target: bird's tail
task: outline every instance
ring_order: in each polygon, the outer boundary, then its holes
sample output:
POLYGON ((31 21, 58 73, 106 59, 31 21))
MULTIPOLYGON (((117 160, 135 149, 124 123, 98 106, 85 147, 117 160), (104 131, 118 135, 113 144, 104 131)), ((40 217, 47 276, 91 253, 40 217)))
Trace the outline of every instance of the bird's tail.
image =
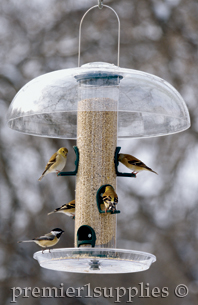
POLYGON ((41 180, 45 175, 47 171, 47 169, 45 169, 41 176, 38 180, 38 181, 42 181, 41 180))
POLYGON ((53 211, 51 212, 50 212, 46 215, 49 215, 55 213, 57 211, 53 211))
POLYGON ((38 181, 42 181, 40 180, 42 179, 44 175, 42 174, 40 178, 39 177, 38 181))
POLYGON ((58 208, 53 211, 48 213, 48 215, 58 212, 58 211, 62 209, 60 208, 58 208))
POLYGON ((26 240, 22 241, 18 241, 18 243, 29 242, 34 242, 34 240, 26 240))
POLYGON ((148 170, 158 175, 157 172, 153 171, 151 168, 147 167, 146 167, 148 170))

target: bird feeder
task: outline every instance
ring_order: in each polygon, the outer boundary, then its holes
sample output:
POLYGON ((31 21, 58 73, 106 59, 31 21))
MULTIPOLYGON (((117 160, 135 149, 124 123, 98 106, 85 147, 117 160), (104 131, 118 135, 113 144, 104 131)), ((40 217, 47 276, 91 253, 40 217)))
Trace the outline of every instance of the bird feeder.
MULTIPOLYGON (((185 130, 190 126, 189 114, 184 101, 179 93, 166 81, 156 76, 141 71, 119 68, 120 23, 117 13, 110 7, 99 1, 99 5, 91 7, 84 15, 80 23, 79 36, 79 59, 77 68, 65 69, 45 74, 34 79, 28 83, 20 90, 11 103, 8 113, 8 123, 11 128, 17 131, 37 136, 67 139, 77 139, 77 146, 75 150, 77 154, 76 169, 72 174, 76 174, 75 248, 55 249, 48 253, 35 252, 34 258, 38 260, 41 266, 50 269, 64 271, 98 273, 114 273, 135 272, 148 269, 156 259, 154 255, 148 253, 130 250, 116 249, 116 233, 117 227, 116 218, 120 211, 105 213, 101 203, 101 195, 104 191, 106 185, 111 185, 116 191, 116 176, 133 176, 133 174, 125 174, 118 172, 117 166, 118 162, 116 157, 119 150, 117 143, 117 138, 138 138, 159 136, 171 134, 185 130), (81 25, 84 18, 89 11, 99 6, 111 9, 116 15, 118 22, 118 60, 117 65, 101 62, 90 63, 80 66, 81 25)), ((119 196, 119 205, 122 210, 122 198, 119 196)), ((61 176, 67 175, 69 173, 60 173, 61 176)))

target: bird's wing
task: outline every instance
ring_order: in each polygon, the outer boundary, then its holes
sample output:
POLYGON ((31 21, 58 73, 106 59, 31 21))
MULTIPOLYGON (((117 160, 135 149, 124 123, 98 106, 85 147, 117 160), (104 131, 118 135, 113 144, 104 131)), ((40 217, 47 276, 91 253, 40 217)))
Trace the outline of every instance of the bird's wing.
POLYGON ((146 167, 146 166, 143 162, 138 159, 134 157, 134 159, 128 160, 128 163, 132 165, 142 167, 146 167))
POLYGON ((103 195, 102 197, 104 202, 112 201, 110 200, 113 198, 110 198, 112 197, 104 194, 103 195))
POLYGON ((75 200, 73 200, 67 204, 66 205, 68 209, 74 209, 75 207, 75 200))
POLYGON ((65 210, 75 209, 75 200, 72 200, 72 201, 68 203, 63 205, 59 208, 58 208, 54 211, 65 210))
POLYGON ((115 200, 113 201, 118 201, 118 197, 114 190, 107 190, 102 196, 103 200, 110 200, 110 202, 113 198, 115 200))
POLYGON ((63 210, 63 211, 66 210, 75 210, 75 200, 72 200, 72 201, 68 203, 61 206, 62 207, 57 208, 53 211, 47 214, 49 215, 53 213, 55 213, 59 211, 59 212, 63 210))
POLYGON ((54 153, 51 157, 47 164, 45 168, 45 172, 46 171, 56 162, 57 153, 54 153))
POLYGON ((39 240, 37 241, 44 240, 53 240, 54 239, 54 235, 50 233, 46 234, 43 236, 39 236, 41 237, 34 238, 34 240, 39 240))

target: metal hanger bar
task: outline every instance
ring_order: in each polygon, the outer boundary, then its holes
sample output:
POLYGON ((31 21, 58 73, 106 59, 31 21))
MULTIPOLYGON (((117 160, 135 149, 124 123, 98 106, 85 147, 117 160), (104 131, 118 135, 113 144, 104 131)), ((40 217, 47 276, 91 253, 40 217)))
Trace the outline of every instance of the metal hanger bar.
POLYGON ((98 5, 99 9, 102 9, 103 7, 103 0, 98 0, 98 5))
POLYGON ((100 9, 103 9, 101 8, 106 7, 112 10, 116 16, 117 17, 118 25, 118 46, 117 51, 118 49, 117 60, 117 66, 119 66, 120 50, 120 20, 118 15, 114 9, 109 6, 105 5, 103 5, 103 1, 100 1, 98 0, 98 5, 96 5, 87 10, 83 16, 80 23, 79 28, 79 39, 78 56, 78 67, 80 67, 80 60, 81 44, 81 29, 83 21, 88 12, 97 7, 100 9))

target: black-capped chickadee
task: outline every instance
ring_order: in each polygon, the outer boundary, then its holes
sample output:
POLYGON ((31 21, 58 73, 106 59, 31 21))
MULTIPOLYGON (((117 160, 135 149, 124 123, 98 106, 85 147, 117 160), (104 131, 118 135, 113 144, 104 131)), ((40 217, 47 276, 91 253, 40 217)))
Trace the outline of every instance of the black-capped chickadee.
MULTIPOLYGON (((34 242, 40 246, 41 247, 45 248, 42 252, 42 254, 44 250, 53 246, 57 244, 60 238, 60 237, 64 231, 63 230, 59 228, 54 228, 56 229, 51 230, 51 232, 42 236, 35 238, 31 240, 18 241, 18 243, 27 242, 34 242)), ((50 248, 49 251, 50 253, 50 248)))

